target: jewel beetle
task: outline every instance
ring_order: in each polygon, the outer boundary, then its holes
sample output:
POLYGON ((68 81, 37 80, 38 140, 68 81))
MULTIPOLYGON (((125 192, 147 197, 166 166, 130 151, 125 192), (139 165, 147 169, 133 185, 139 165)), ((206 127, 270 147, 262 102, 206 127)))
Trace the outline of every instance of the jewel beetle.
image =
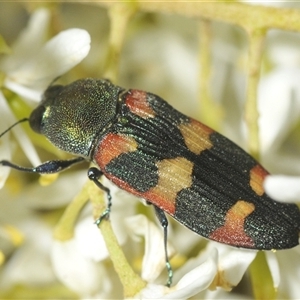
MULTIPOLYGON (((23 171, 42 173, 53 173, 58 172, 76 163, 86 160, 94 162, 99 168, 89 168, 88 177, 108 193, 108 209, 98 221, 109 213, 111 202, 109 191, 98 179, 103 175, 119 187, 146 200, 154 206, 156 214, 164 229, 166 245, 168 223, 164 213, 165 212, 194 232, 206 238, 237 247, 264 250, 287 249, 298 245, 300 226, 300 211, 296 205, 277 202, 264 193, 263 182, 268 172, 253 158, 230 140, 201 123, 179 112, 158 96, 144 91, 133 89, 126 90, 105 80, 87 78, 76 81, 66 86, 58 85, 51 86, 46 90, 40 103, 27 120, 34 131, 44 135, 57 147, 76 156, 73 160, 61 161, 49 161, 35 168, 25 168, 3 160, 0 164, 23 171)), ((166 253, 167 266, 169 271, 169 285, 172 279, 172 273, 166 253)))

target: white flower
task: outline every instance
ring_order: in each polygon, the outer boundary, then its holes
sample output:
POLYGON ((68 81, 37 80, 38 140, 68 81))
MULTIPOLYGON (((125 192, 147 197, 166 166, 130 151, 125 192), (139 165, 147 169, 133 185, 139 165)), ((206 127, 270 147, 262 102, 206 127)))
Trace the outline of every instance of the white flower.
MULTIPOLYGON (((75 238, 64 242, 54 241, 51 253, 52 255, 52 264, 56 275, 61 282, 72 290, 76 292, 84 298, 102 298, 108 295, 112 288, 110 280, 105 267, 103 264, 96 261, 83 255, 78 246, 76 242, 76 232, 75 234, 75 238)), ((99 231, 96 237, 95 242, 99 239, 99 231)), ((92 223, 91 223, 95 228, 97 230, 96 226, 92 223)))
MULTIPOLYGON (((54 240, 50 254, 53 268, 56 276, 64 285, 84 298, 106 298, 112 295, 114 282, 112 278, 114 277, 110 269, 105 266, 105 261, 109 256, 104 240, 92 217, 91 207, 89 205, 82 213, 74 229, 74 237, 67 241, 62 241, 54 240)), ((134 204, 137 200, 126 192, 121 190, 104 178, 103 179, 103 185, 109 187, 113 201, 112 210, 110 216, 110 220, 115 234, 120 245, 124 245, 128 237, 129 233, 126 226, 126 216, 134 214, 134 204)))
MULTIPOLYGON (((41 187, 37 181, 26 184, 26 188, 24 192, 12 195, 7 188, 0 190, 0 218, 1 222, 0 233, 7 227, 15 230, 11 236, 12 246, 10 250, 12 252, 5 253, 9 258, 5 264, 1 266, 0 279, 0 291, 11 289, 16 285, 30 285, 41 284, 45 285, 53 283, 56 279, 51 263, 50 256, 50 252, 53 242, 53 229, 44 218, 45 214, 37 214, 38 210, 48 211, 49 209, 58 208, 66 205, 80 190, 86 179, 84 172, 73 172, 72 174, 62 173, 59 180, 46 187, 41 187), (16 232, 24 238, 18 243, 14 242, 16 232), (70 183, 75 186, 65 189, 70 183)), ((5 250, 1 238, 0 243, 1 252, 5 250)), ((51 218, 51 214, 47 219, 51 218)))
MULTIPOLYGON (((269 50, 270 57, 275 67, 261 79, 258 92, 259 128, 261 152, 261 159, 264 166, 273 173, 278 174, 300 174, 300 142, 297 132, 297 128, 299 128, 300 112, 300 90, 299 86, 300 74, 300 57, 298 49, 299 34, 287 34, 276 32, 269 35, 270 40, 269 42, 272 46, 269 50), (288 43, 282 43, 283 38, 288 43)), ((298 279, 299 277, 298 266, 292 262, 299 260, 299 246, 292 249, 281 251, 277 251, 276 253, 266 252, 266 256, 273 280, 274 287, 278 292, 278 298, 285 298, 283 297, 296 298, 299 294, 299 286, 298 279)), ((264 187, 267 194, 275 200, 285 202, 300 202, 300 176, 276 175, 268 175, 265 180, 264 187)))
MULTIPOLYGON (((288 135, 299 121, 300 115, 300 89, 299 85, 300 73, 300 68, 281 66, 276 68, 269 74, 262 78, 259 86, 258 97, 258 107, 260 115, 259 122, 259 128, 262 159, 267 164, 278 169, 292 171, 290 170, 300 171, 300 164, 296 156, 291 156, 291 152, 290 145, 285 143, 288 135)), ((299 148, 300 144, 298 143, 299 148)))
POLYGON ((79 63, 88 53, 90 49, 90 36, 85 30, 79 29, 71 29, 63 31, 45 43, 45 33, 48 27, 50 15, 49 11, 45 9, 39 9, 33 13, 27 28, 22 31, 19 38, 12 47, 13 53, 2 60, 0 67, 6 74, 4 86, 14 91, 20 95, 31 100, 40 101, 41 94, 54 79, 66 72, 79 63))
MULTIPOLYGON (((12 54, 4 57, 0 62, 0 69, 6 75, 2 86, 14 92, 24 99, 37 102, 40 101, 43 92, 52 81, 76 65, 88 54, 90 47, 90 36, 85 30, 79 29, 71 29, 61 32, 50 40, 45 43, 45 36, 49 23, 49 11, 45 9, 38 9, 32 16, 28 25, 21 33, 19 38, 12 47, 12 54)), ((33 146, 21 127, 17 127, 12 130, 22 149, 33 165, 38 165, 40 161, 35 151, 33 146)), ((4 94, 0 90, 0 106, 2 114, 2 118, 0 122, 0 128, 1 132, 17 121, 14 117, 7 104, 4 94)), ((0 147, 1 159, 10 159, 10 154, 11 150, 6 137, 1 138, 0 147)), ((0 187, 2 187, 9 172, 9 168, 0 166, 0 187)))
MULTIPOLYGON (((34 184, 27 184, 25 191, 15 199, 6 188, 1 191, 1 231, 10 226, 24 236, 24 244, 14 246, 10 251, 15 251, 7 263, 2 266, 0 277, 2 291, 13 288, 20 284, 27 286, 39 284, 46 285, 55 282, 56 278, 51 265, 49 249, 53 242, 51 228, 35 211, 28 208, 46 209, 63 206, 77 193, 83 184, 81 176, 77 173, 62 175, 60 180, 48 187, 41 188, 36 181, 34 184), (75 185, 70 189, 66 189, 66 183, 65 179, 75 185)), ((12 46, 12 54, 4 56, 0 62, 0 69, 4 76, 2 88, 10 90, 32 105, 41 100, 42 93, 55 79, 76 65, 88 54, 90 47, 90 35, 83 29, 71 29, 61 32, 47 42, 46 37, 51 13, 45 9, 38 9, 31 16, 28 26, 21 32, 19 37, 12 46)), ((12 131, 25 154, 34 166, 39 165, 40 161, 31 142, 20 126, 14 127, 12 131)), ((17 121, 8 104, 10 99, 6 99, 4 93, 0 90, 0 109, 1 113, 0 128, 0 133, 17 121)), ((13 145, 9 141, 9 135, 7 134, 0 138, 0 160, 5 159, 9 160, 14 149, 13 145)), ((0 187, 3 186, 9 172, 9 168, 0 166, 0 187)))
MULTIPOLYGON (((181 269, 177 270, 174 275, 174 284, 169 288, 164 285, 155 283, 159 274, 164 270, 165 284, 167 280, 167 275, 165 262, 163 238, 163 229, 160 230, 143 215, 137 215, 126 219, 127 226, 133 234, 133 237, 140 236, 144 237, 145 241, 145 252, 142 265, 142 278, 148 282, 147 286, 134 298, 143 299, 187 299, 201 292, 206 291, 207 287, 215 288, 221 285, 224 289, 229 290, 238 284, 250 264, 255 257, 257 251, 245 250, 240 250, 212 242, 209 243, 207 248, 196 257, 187 261, 181 269)), ((169 257, 174 251, 173 247, 168 243, 169 257)))
POLYGON ((266 177, 264 184, 265 189, 268 194, 274 199, 279 201, 290 202, 299 202, 300 200, 300 176, 294 176, 274 175, 270 175, 266 177))
POLYGON ((148 284, 145 289, 142 290, 135 298, 142 299, 187 299, 208 288, 214 279, 217 273, 217 251, 214 249, 206 260, 196 267, 195 267, 189 272, 184 275, 179 282, 170 288, 163 285, 148 284))
POLYGON ((10 289, 17 285, 33 286, 34 285, 45 285, 55 281, 55 276, 53 271, 50 267, 50 258, 48 254, 52 241, 51 234, 51 229, 47 224, 43 222, 33 214, 26 212, 19 221, 15 219, 13 221, 15 227, 22 231, 25 240, 21 247, 16 249, 15 250, 9 260, 2 266, 0 276, 0 289, 2 292, 10 289))
MULTIPOLYGON (((157 278, 161 272, 166 267, 164 245, 163 230, 158 228, 143 215, 137 215, 126 219, 126 224, 133 239, 141 239, 141 237, 145 237, 145 252, 142 265, 142 272, 141 277, 146 281, 150 282, 157 278)), ((167 245, 168 251, 168 255, 170 256, 174 253, 174 249, 169 242, 167 245)))
MULTIPOLYGON (((277 174, 299 174, 294 176, 274 175, 267 176, 264 185, 266 193, 276 200, 288 202, 300 202, 300 162, 299 158, 300 152, 299 126, 300 122, 300 90, 299 86, 300 74, 299 33, 273 32, 267 35, 267 54, 273 68, 261 76, 258 93, 259 127, 259 137, 261 161, 264 167, 272 173, 277 174)), ((244 146, 247 137, 241 129, 245 126, 241 114, 245 99, 245 94, 242 77, 234 66, 238 56, 232 57, 226 47, 217 47, 216 52, 218 57, 222 57, 216 69, 219 77, 215 80, 213 93, 219 97, 227 118, 222 130, 239 144, 244 146), (225 67, 226 73, 220 73, 225 67), (230 91, 226 91, 228 86, 230 91), (236 103, 233 101, 237 98, 236 103)), ((291 276, 287 275, 288 271, 287 267, 283 267, 283 258, 298 257, 293 260, 299 260, 299 246, 292 249, 281 251, 275 253, 266 251, 266 259, 271 272, 274 287, 281 293, 281 298, 288 297, 293 298, 299 288, 296 275, 298 271, 296 264, 289 264, 291 276), (289 281, 284 279, 288 277, 289 281)), ((219 297, 211 292, 208 298, 219 297)))
MULTIPOLYGON (((297 140, 297 136, 289 141, 288 137, 299 121, 300 117, 300 90, 299 86, 300 74, 300 68, 296 66, 300 59, 299 53, 295 53, 292 49, 287 49, 279 44, 279 49, 275 47, 275 51, 271 52, 273 59, 278 62, 278 67, 269 75, 262 79, 260 86, 259 93, 260 127, 260 137, 262 152, 262 160, 267 166, 271 166, 274 172, 283 174, 283 172, 300 174, 300 164, 299 160, 300 152, 300 144, 297 140), (287 55, 289 60, 284 60, 281 58, 286 56, 286 50, 295 55, 287 55), (292 57, 294 61, 291 64, 292 57)), ((286 202, 300 202, 300 176, 274 175, 268 175, 264 183, 264 186, 267 194, 276 200, 286 202)))
MULTIPOLYGON (((196 257, 188 259, 180 269, 174 271, 174 284, 169 288, 164 285, 167 280, 163 242, 163 230, 140 215, 129 218, 124 214, 133 214, 134 206, 127 197, 114 194, 111 221, 119 241, 129 256, 130 261, 136 261, 139 248, 135 246, 142 241, 145 246, 141 275, 148 285, 136 296, 143 299, 225 298, 226 291, 237 285, 255 256, 257 251, 241 250, 211 242, 196 257), (126 244, 129 235, 133 240, 126 244)), ((44 283, 57 278, 67 287, 77 292, 79 296, 87 298, 114 298, 116 291, 121 288, 110 263, 106 260, 108 253, 100 234, 93 222, 90 211, 84 211, 76 224, 74 237, 68 241, 63 242, 51 239, 48 227, 41 227, 45 236, 43 240, 42 230, 36 234, 44 244, 21 253, 21 247, 17 257, 12 256, 9 263, 4 265, 0 283, 44 283), (37 278, 35 269, 25 268, 17 274, 15 266, 24 262, 28 253, 33 253, 39 263, 43 259, 50 265, 41 278, 37 278), (11 279, 11 274, 18 275, 17 279, 11 279), (30 280, 25 281, 27 273, 30 280)), ((4 85, 22 97, 34 101, 38 101, 43 90, 58 76, 71 67, 73 61, 79 61, 89 49, 89 39, 81 36, 82 45, 72 30, 64 32, 44 45, 44 33, 47 26, 47 11, 35 13, 28 28, 21 36, 19 46, 15 46, 15 52, 0 64, 6 75, 4 85), (37 52, 32 54, 32 44, 37 52), (70 33, 70 39, 63 34, 70 33)), ((298 82, 299 72, 296 61, 297 51, 292 55, 288 55, 287 65, 276 66, 269 75, 262 79, 259 92, 260 134, 262 157, 266 167, 272 171, 284 173, 288 170, 299 175, 299 157, 297 140, 292 138, 293 149, 286 143, 293 128, 299 121, 299 93, 298 82)), ((162 91, 167 90, 167 100, 172 100, 170 82, 175 82, 175 93, 181 101, 180 107, 189 111, 188 99, 196 99, 196 77, 197 68, 194 56, 197 48, 187 47, 178 36, 179 30, 174 33, 162 32, 161 25, 154 34, 156 43, 142 31, 135 46, 128 50, 133 60, 128 63, 131 73, 134 66, 141 83, 146 76, 141 75, 141 70, 146 70, 146 74, 152 74, 152 80, 143 81, 151 86, 157 84, 162 91), (158 59, 157 52, 161 57, 156 68, 153 62, 158 59), (147 50, 143 51, 134 52, 139 46, 147 50), (136 69, 136 61, 141 63, 136 69), (150 62, 145 60, 151 55, 150 62), (167 70, 164 77, 163 69, 167 70), (142 37, 144 42, 140 43, 142 37)), ((223 41, 230 38, 230 46, 225 48, 218 43, 215 49, 223 59, 215 61, 219 82, 214 82, 214 92, 219 98, 226 97, 225 105, 229 114, 223 128, 235 128, 230 133, 242 132, 241 107, 244 97, 244 81, 240 73, 230 82, 238 52, 231 35, 233 30, 221 31, 223 41), (226 92, 235 88, 234 97, 227 97, 226 92), (232 100, 240 97, 239 101, 231 106, 232 100)), ((288 251, 268 252, 266 256, 274 284, 280 297, 296 298, 299 294, 299 271, 294 261, 299 260, 299 247, 288 251)), ((36 208, 53 208, 73 197, 69 194, 82 186, 81 177, 73 173, 63 177, 47 190, 34 186, 24 193, 25 201, 36 208), (35 199, 42 198, 43 202, 35 199)), ((265 183, 266 190, 274 199, 296 201, 299 197, 299 189, 298 178, 288 178, 269 176, 265 183)), ((178 252, 188 256, 199 238, 193 233, 186 233, 187 229, 170 229, 170 240, 178 252)), ((0 122, 0 130, 4 130, 15 121, 3 95, 0 94, 0 110, 5 113, 0 122)), ((8 135, 0 139, 0 151, 3 157, 9 158, 8 135)), ((24 215, 19 215, 28 209, 21 206, 16 209, 19 229, 23 227, 24 215)), ((128 76, 127 72, 121 80, 130 80, 127 85, 142 86, 131 81, 133 76, 128 76)), ((32 163, 36 165, 39 160, 27 152, 32 163)), ((22 138, 20 142, 25 150, 31 151, 22 138)), ((25 231, 34 235, 34 225, 25 231)), ((226 297, 241 299, 244 295, 238 297, 233 293, 226 297)), ((277 57, 285 58, 287 56, 279 51, 277 57)), ((14 132, 18 139, 24 134, 16 133, 17 127, 14 132)), ((194 105, 190 112, 198 115, 194 105)), ((173 251, 172 246, 168 245, 170 256, 173 251)), ((1 199, 6 199, 6 194, 1 194, 1 199)), ((241 137, 232 135, 236 141, 241 137)), ((28 267, 33 260, 28 259, 28 267)), ((33 216, 27 214, 26 220, 33 216)))
POLYGON ((280 285, 278 285, 278 299, 282 299, 287 298, 287 294, 290 299, 299 299, 299 287, 300 269, 298 263, 300 259, 300 247, 295 247, 297 248, 291 249, 287 254, 283 251, 278 252, 276 255, 280 269, 281 276, 280 281, 280 285))

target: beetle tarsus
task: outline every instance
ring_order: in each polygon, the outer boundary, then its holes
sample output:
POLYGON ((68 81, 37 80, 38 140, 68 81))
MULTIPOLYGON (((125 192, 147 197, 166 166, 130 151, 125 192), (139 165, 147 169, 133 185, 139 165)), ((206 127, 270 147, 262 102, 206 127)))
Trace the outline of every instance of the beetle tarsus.
POLYGON ((102 214, 95 222, 95 223, 99 228, 99 226, 103 219, 109 219, 110 211, 111 211, 110 208, 107 208, 102 214))
POLYGON ((96 225, 99 226, 102 220, 105 219, 109 219, 110 211, 111 213, 112 199, 111 194, 109 188, 105 187, 99 180, 99 179, 103 174, 100 170, 94 167, 90 167, 92 168, 89 168, 87 174, 89 179, 95 183, 97 187, 104 191, 107 195, 108 204, 106 209, 102 214, 95 222, 96 225))

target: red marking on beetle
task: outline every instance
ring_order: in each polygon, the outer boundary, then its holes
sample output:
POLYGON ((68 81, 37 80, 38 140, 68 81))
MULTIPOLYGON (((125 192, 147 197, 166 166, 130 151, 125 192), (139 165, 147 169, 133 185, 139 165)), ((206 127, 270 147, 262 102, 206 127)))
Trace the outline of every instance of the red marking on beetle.
POLYGON ((105 176, 115 184, 119 187, 136 196, 140 197, 161 208, 166 212, 173 216, 175 211, 175 207, 174 203, 170 200, 166 194, 159 194, 155 191, 150 190, 146 192, 140 192, 135 189, 126 182, 122 180, 117 177, 110 174, 104 172, 105 176))
POLYGON ((148 102, 147 99, 147 93, 143 91, 139 90, 130 90, 127 94, 126 96, 125 103, 132 113, 133 113, 143 118, 151 118, 155 117, 155 111, 150 107, 148 102))
POLYGON ((212 142, 210 140, 210 136, 214 131, 214 130, 199 122, 193 119, 190 119, 190 122, 180 124, 178 127, 184 139, 186 145, 189 149, 189 150, 198 155, 204 150, 209 149, 213 146, 212 142))
POLYGON ((108 178, 121 188, 127 190, 127 191, 145 199, 157 206, 161 208, 168 213, 173 216, 175 214, 176 206, 176 198, 178 193, 183 189, 190 187, 192 184, 192 173, 194 164, 188 160, 182 157, 178 157, 173 159, 165 159, 161 161, 157 162, 158 181, 155 187, 152 188, 145 192, 140 192, 136 190, 131 186, 127 183, 114 176, 109 174, 105 174, 108 178))
POLYGON ((264 194, 264 190, 263 183, 265 179, 265 177, 269 174, 262 166, 258 165, 257 165, 251 169, 250 172, 250 185, 252 189, 257 195, 261 196, 264 194))
POLYGON ((168 195, 163 193, 159 194, 155 191, 150 190, 150 191, 143 193, 142 197, 145 199, 146 199, 151 203, 162 209, 172 216, 174 216, 175 212, 175 203, 172 198, 171 200, 168 196, 168 195))
POLYGON ((157 185, 149 190, 149 191, 143 194, 143 197, 151 199, 150 203, 151 202, 163 209, 169 211, 167 212, 174 216, 176 207, 175 208, 177 194, 183 189, 188 188, 192 185, 192 173, 194 165, 191 161, 183 157, 177 157, 173 159, 165 159, 160 161, 156 163, 158 170, 158 174, 159 176, 157 185))
POLYGON ((247 202, 243 200, 239 200, 229 209, 225 217, 225 224, 221 227, 212 232, 209 236, 210 239, 227 244, 232 245, 239 247, 251 248, 255 248, 255 244, 252 238, 247 235, 244 231, 244 224, 246 217, 250 215, 255 209, 254 204, 247 202))
POLYGON ((103 170, 108 163, 113 159, 119 156, 120 154, 125 153, 132 152, 136 150, 138 146, 137 142, 131 137, 125 136, 118 134, 109 133, 102 139, 97 148, 94 154, 94 159, 101 168, 103 170))

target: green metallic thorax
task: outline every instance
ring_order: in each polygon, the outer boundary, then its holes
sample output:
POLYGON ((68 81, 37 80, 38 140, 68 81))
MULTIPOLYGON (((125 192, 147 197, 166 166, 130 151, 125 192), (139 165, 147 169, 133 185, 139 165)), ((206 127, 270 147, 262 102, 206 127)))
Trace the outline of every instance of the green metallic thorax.
POLYGON ((99 138, 99 134, 112 123, 116 116, 116 111, 119 95, 123 89, 110 83, 108 80, 85 79, 76 81, 69 85, 65 86, 58 85, 49 87, 44 94, 43 99, 38 107, 32 113, 30 117, 30 125, 35 131, 44 135, 56 146, 62 150, 71 153, 88 158, 95 139, 99 138))

